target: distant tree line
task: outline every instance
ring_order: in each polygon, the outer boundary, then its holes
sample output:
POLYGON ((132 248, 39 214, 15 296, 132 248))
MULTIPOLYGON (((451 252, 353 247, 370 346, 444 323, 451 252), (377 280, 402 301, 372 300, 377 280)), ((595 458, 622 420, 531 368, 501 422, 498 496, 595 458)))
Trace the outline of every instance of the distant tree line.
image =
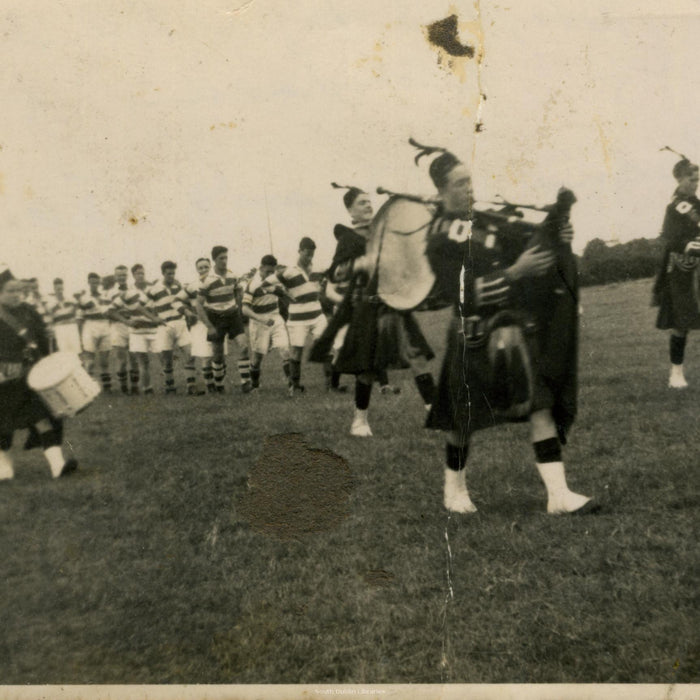
POLYGON ((660 239, 636 239, 623 244, 609 245, 602 240, 597 238, 590 241, 586 246, 582 255, 578 258, 579 274, 579 282, 581 286, 591 286, 651 277, 656 275, 662 254, 662 245, 660 239))

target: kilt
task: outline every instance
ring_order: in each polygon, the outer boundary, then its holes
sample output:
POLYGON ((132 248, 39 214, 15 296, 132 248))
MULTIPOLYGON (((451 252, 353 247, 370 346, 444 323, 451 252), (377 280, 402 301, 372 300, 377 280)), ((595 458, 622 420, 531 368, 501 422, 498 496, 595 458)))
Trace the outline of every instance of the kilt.
MULTIPOLYGON (((30 389, 26 382, 26 377, 23 377, 0 382, 0 442, 2 442, 2 449, 9 449, 13 432, 20 429, 31 428, 38 422, 42 420, 48 420, 61 439, 62 435, 62 421, 55 419, 51 414, 38 395, 30 389)), ((26 450, 40 445, 33 430, 25 446, 26 450)))
POLYGON ((343 344, 339 351, 335 364, 336 370, 341 373, 354 374, 411 368, 411 360, 421 356, 428 360, 433 358, 434 354, 412 313, 396 311, 385 304, 370 297, 365 292, 353 304, 352 315, 343 344))
MULTIPOLYGON (((500 412, 494 408, 496 401, 488 381, 491 371, 487 343, 474 347, 467 344, 461 330, 461 320, 453 315, 449 328, 445 354, 435 398, 426 421, 426 428, 457 432, 464 445, 473 432, 507 422, 520 422, 529 420, 529 415, 515 416, 500 412)), ((571 342, 561 347, 553 347, 552 340, 555 335, 552 327, 540 327, 524 335, 532 371, 532 392, 530 413, 545 409, 551 410, 562 445, 566 442, 566 435, 575 418, 577 396, 576 349, 575 327, 561 334, 570 336, 571 342)))
POLYGON ((668 258, 668 267, 660 273, 655 289, 655 293, 659 307, 657 318, 656 327, 662 330, 674 329, 687 331, 700 329, 700 264, 698 259, 671 253, 668 258))

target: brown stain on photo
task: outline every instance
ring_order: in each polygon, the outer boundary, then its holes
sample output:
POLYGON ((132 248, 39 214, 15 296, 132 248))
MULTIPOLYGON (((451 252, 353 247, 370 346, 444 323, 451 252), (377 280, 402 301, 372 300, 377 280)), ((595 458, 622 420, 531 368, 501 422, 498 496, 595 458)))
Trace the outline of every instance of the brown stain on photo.
POLYGON ((483 33, 480 19, 473 21, 459 21, 455 6, 450 6, 451 14, 444 18, 433 22, 423 27, 428 42, 438 53, 437 63, 440 67, 453 73, 461 82, 465 82, 467 78, 467 65, 475 59, 479 65, 482 60, 483 33), (472 36, 474 41, 469 43, 462 41, 459 36, 472 36))
POLYGON ((249 522, 253 530, 283 540, 290 540, 336 528, 349 514, 349 500, 354 482, 350 468, 344 459, 330 450, 313 448, 302 434, 292 433, 266 437, 262 452, 250 471, 248 478, 248 490, 236 506, 242 518, 249 522))

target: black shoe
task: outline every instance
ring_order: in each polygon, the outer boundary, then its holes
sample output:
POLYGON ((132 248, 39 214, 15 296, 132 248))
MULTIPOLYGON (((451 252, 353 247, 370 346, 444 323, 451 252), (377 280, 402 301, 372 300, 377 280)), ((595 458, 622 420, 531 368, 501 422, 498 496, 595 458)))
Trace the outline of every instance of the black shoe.
POLYGON ((129 395, 130 392, 128 386, 124 385, 122 385, 121 388, 121 393, 125 395, 129 395))
POLYGON ((224 393, 225 391, 225 387, 222 385, 216 385, 215 388, 216 393, 224 393))
MULTIPOLYGON (((174 395, 177 393, 177 389, 174 387, 167 387, 165 390, 165 394, 168 395, 174 395)), ((144 393, 148 393, 150 392, 146 392, 144 393)), ((151 392, 149 393, 152 393, 152 389, 151 392)))
POLYGON ((130 391, 129 392, 130 395, 139 395, 139 391, 138 387, 131 387, 130 391))
POLYGON ((144 389, 143 394, 146 395, 153 395, 154 393, 154 389, 152 388, 146 388, 148 389, 144 389))
POLYGON ((213 384, 207 384, 206 387, 206 392, 210 394, 218 393, 215 385, 213 384))
POLYGON ((241 389, 242 393, 247 394, 251 392, 253 388, 252 382, 249 379, 241 384, 241 389))
POLYGON ((77 470, 78 466, 78 462, 75 458, 70 458, 65 462, 59 475, 61 477, 69 475, 77 470))

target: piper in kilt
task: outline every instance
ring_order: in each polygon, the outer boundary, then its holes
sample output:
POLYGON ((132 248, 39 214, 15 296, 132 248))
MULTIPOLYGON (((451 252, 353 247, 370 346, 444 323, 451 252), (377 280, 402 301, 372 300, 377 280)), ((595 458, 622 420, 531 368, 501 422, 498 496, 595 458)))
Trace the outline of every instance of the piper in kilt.
POLYGON ((411 312, 400 312, 381 302, 377 296, 377 279, 374 271, 364 269, 365 255, 373 213, 371 201, 363 189, 347 186, 342 200, 352 220, 352 228, 338 223, 333 231, 337 242, 335 254, 327 274, 329 281, 339 288, 344 297, 326 331, 312 349, 309 360, 322 362, 335 350, 334 370, 339 374, 352 374, 356 375, 355 392, 355 410, 350 432, 352 436, 365 437, 373 436, 367 417, 373 382, 385 376, 388 369, 413 369, 416 386, 427 408, 431 406, 435 387, 433 377, 425 364, 435 356, 411 312), (343 343, 335 342, 340 337, 343 343))
MULTIPOLYGON (((560 449, 576 411, 576 357, 577 295, 553 291, 545 308, 523 308, 521 300, 528 297, 537 279, 546 276, 555 263, 555 253, 536 246, 519 253, 511 262, 493 232, 473 224, 473 197, 471 175, 466 166, 445 149, 421 147, 418 157, 436 152, 442 153, 430 164, 430 175, 441 199, 428 239, 427 254, 436 276, 434 294, 452 302, 454 309, 436 399, 428 416, 427 428, 447 431, 444 502, 447 509, 459 513, 475 512, 466 484, 466 464, 471 433, 507 421, 529 421, 537 467, 548 493, 548 513, 570 513, 582 510, 592 499, 568 490, 560 449)), ((572 228, 567 224, 563 236, 572 236, 572 228)))
POLYGON ((683 365, 688 331, 700 329, 700 227, 700 200, 696 195, 699 178, 698 166, 684 158, 673 167, 673 174, 678 184, 671 203, 667 206, 661 234, 664 245, 663 259, 654 287, 654 302, 659 308, 656 325, 659 329, 670 330, 669 347, 671 367, 669 381, 669 388, 683 389, 687 387, 683 365))

